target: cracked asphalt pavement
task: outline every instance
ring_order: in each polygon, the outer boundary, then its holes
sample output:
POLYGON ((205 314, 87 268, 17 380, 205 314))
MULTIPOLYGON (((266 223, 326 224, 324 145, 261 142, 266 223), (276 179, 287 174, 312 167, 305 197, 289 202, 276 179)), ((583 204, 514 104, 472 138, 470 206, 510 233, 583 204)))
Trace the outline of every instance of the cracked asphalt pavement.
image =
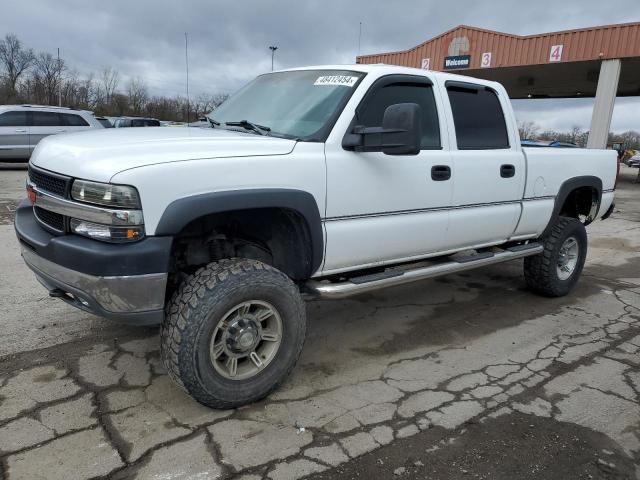
POLYGON ((514 262, 338 301, 308 302, 308 338, 299 364, 283 386, 263 402, 232 411, 213 411, 194 402, 169 380, 159 358, 157 329, 124 327, 76 310, 49 296, 22 263, 12 227, 12 212, 23 193, 25 169, 0 169, 0 448, 0 479, 204 479, 389 478, 583 479, 640 477, 640 185, 633 183, 637 171, 623 167, 613 217, 589 226, 589 255, 582 279, 572 295, 558 299, 541 298, 525 290, 521 262, 514 262))

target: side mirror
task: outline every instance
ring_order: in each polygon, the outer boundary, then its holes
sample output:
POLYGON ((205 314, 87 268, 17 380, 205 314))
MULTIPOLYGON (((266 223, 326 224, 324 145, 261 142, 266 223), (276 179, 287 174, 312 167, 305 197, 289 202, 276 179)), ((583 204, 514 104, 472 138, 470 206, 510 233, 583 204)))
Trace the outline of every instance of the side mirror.
POLYGON ((345 135, 342 144, 343 148, 356 151, 370 152, 379 151, 389 155, 416 155, 420 152, 421 142, 421 107, 414 103, 402 103, 388 106, 384 114, 381 127, 368 127, 356 126, 350 134, 345 135))

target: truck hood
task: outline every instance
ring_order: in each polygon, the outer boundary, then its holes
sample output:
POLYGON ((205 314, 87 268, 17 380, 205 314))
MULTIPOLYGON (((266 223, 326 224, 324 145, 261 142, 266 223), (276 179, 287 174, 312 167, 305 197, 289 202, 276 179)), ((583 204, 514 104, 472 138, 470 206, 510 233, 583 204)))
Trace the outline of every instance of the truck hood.
POLYGON ((135 128, 108 129, 51 136, 44 139, 35 148, 30 161, 34 165, 55 172, 78 178, 104 182, 109 182, 114 175, 122 171, 147 165, 189 160, 254 156, 286 155, 292 151, 296 142, 292 140, 234 131, 218 129, 183 127, 148 127, 135 128))

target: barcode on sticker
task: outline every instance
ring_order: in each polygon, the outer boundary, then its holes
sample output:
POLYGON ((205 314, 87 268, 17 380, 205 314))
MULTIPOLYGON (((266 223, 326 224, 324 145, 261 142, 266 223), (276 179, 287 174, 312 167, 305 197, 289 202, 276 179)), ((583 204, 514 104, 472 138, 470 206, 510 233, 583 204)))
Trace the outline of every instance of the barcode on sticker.
POLYGON ((359 78, 354 76, 335 75, 330 76, 322 76, 318 77, 314 83, 314 85, 344 86, 353 87, 359 78))

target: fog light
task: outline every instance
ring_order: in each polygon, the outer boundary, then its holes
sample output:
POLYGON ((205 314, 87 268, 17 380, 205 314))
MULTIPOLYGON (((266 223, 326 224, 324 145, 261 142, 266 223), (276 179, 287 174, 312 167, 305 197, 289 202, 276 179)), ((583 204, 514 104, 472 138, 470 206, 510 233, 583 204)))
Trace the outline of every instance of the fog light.
POLYGON ((140 240, 144 235, 144 226, 111 226, 89 222, 77 219, 71 219, 70 226, 73 233, 95 239, 110 242, 130 242, 140 240))

